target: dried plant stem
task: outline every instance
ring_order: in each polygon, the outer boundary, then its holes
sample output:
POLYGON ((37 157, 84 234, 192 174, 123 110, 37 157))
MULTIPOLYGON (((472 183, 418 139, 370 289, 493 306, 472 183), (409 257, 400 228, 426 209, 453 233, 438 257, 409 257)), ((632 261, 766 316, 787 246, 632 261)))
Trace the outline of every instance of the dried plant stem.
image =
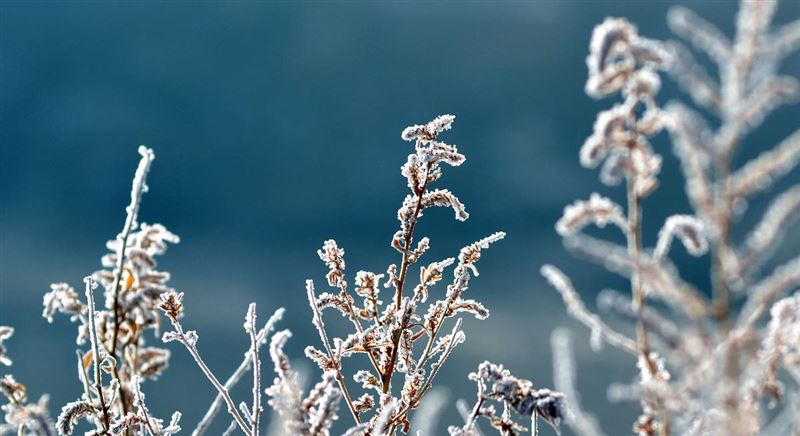
MULTIPOLYGON (((152 150, 140 145, 139 152, 142 156, 133 180, 130 205, 126 208, 127 215, 122 232, 118 235, 119 248, 117 252, 116 266, 113 287, 113 303, 112 307, 113 321, 113 331, 110 355, 115 357, 120 327, 120 311, 119 296, 126 252, 128 239, 131 232, 137 225, 137 217, 142 195, 147 190, 146 177, 154 156, 152 150)), ((115 365, 113 373, 119 384, 119 399, 123 414, 127 414, 127 402, 118 370, 115 365)))
POLYGON ((133 385, 134 394, 139 404, 139 408, 142 413, 145 424, 148 429, 153 436, 158 434, 153 428, 151 424, 150 419, 147 412, 147 409, 144 405, 144 399, 141 391, 140 382, 138 376, 134 376, 133 385))
MULTIPOLYGON (((222 393, 218 393, 214 400, 205 414, 192 433, 192 436, 200 436, 208 429, 213 419, 219 411, 224 400, 222 393)), ((245 353, 243 360, 237 368, 228 379, 224 386, 226 391, 230 391, 251 367, 252 357, 249 353, 245 353)), ((283 308, 279 308, 273 314, 262 329, 258 332, 257 341, 259 347, 265 342, 269 333, 273 330, 276 323, 282 318, 285 311, 283 308)))
POLYGON ((639 355, 646 363, 651 374, 656 375, 657 367, 650 357, 650 350, 646 325, 644 321, 645 298, 641 276, 639 271, 641 243, 641 200, 635 190, 633 179, 629 176, 627 186, 628 208, 628 251, 634 266, 631 272, 631 284, 633 309, 638 313, 637 332, 637 343, 639 355))
MULTIPOLYGON (((403 289, 410 261, 411 245, 416 224, 422 209, 423 196, 427 189, 428 183, 428 174, 431 165, 427 164, 424 174, 425 181, 417 194, 417 201, 413 214, 414 218, 410 225, 409 229, 405 238, 400 273, 396 287, 395 298, 395 305, 397 312, 401 308, 403 289)), ((383 393, 388 393, 391 386, 391 381, 395 368, 400 339, 403 335, 401 334, 394 337, 388 365, 385 372, 381 373, 382 389, 383 393)), ((407 325, 401 327, 401 332, 407 328, 407 325)))
POLYGON ((450 336, 451 340, 446 347, 441 353, 440 358, 436 365, 432 369, 430 375, 415 397, 398 412, 392 421, 393 422, 392 433, 396 429, 397 421, 407 413, 409 412, 412 406, 421 400, 421 399, 430 388, 435 377, 443 365, 444 362, 452 351, 456 344, 458 332, 459 332, 462 322, 462 318, 459 318, 453 328, 450 336))
POLYGON ((481 408, 486 399, 484 395, 485 389, 484 381, 479 378, 476 383, 477 383, 477 400, 469 415, 463 428, 465 430, 472 430, 475 426, 475 424, 481 408))
MULTIPOLYGON (((651 357, 644 314, 646 302, 640 270, 641 232, 641 199, 635 189, 633 177, 627 177, 628 218, 628 251, 634 266, 631 272, 631 283, 633 308, 637 313, 637 346, 640 358, 646 366, 651 376, 657 377, 658 367, 651 357)), ((668 420, 667 416, 661 416, 660 436, 669 436, 668 420)))
POLYGON ((92 351, 92 355, 94 367, 94 383, 103 417, 103 432, 107 434, 110 427, 110 422, 108 410, 104 397, 103 390, 102 375, 100 365, 98 339, 95 322, 95 307, 93 295, 93 289, 96 285, 94 281, 91 277, 85 277, 84 281, 86 285, 85 288, 89 312, 89 318, 88 322, 92 351))
MULTIPOLYGON (((425 348, 417 366, 418 369, 423 367, 427 362, 430 357, 430 354, 433 348, 434 343, 446 318, 447 308, 452 303, 451 298, 447 298, 445 301, 446 306, 436 323, 435 329, 430 335, 425 348)), ((452 293, 454 299, 458 293, 452 293)), ((459 318, 458 322, 459 326, 461 321, 459 318)), ((456 278, 457 282, 460 278, 456 278)))
POLYGON ((114 327, 112 347, 112 356, 116 351, 116 347, 120 324, 118 319, 119 313, 119 295, 124 264, 127 242, 131 232, 137 225, 137 217, 142 195, 147 190, 146 177, 154 156, 153 151, 141 145, 138 151, 142 156, 133 180, 131 195, 131 201, 129 205, 126 209, 127 214, 123 229, 117 239, 120 244, 117 254, 115 274, 113 286, 114 293, 113 311, 114 327))
POLYGON ((246 422, 240 414, 227 389, 219 381, 206 364, 200 355, 196 347, 195 343, 187 338, 180 323, 173 319, 172 323, 179 338, 181 343, 185 346, 199 367, 222 397, 226 404, 229 412, 246 436, 253 436, 246 422))
POLYGON ((313 281, 307 280, 306 284, 307 294, 313 314, 313 322, 319 334, 328 357, 335 364, 336 380, 338 385, 344 397, 349 410, 357 424, 362 423, 353 403, 351 396, 345 383, 345 379, 341 371, 341 360, 336 358, 334 354, 318 307, 313 285, 313 281))
POLYGON ((255 326, 255 303, 251 303, 251 307, 253 312, 253 321, 248 329, 251 342, 250 352, 253 368, 253 384, 252 391, 253 397, 251 409, 252 435, 259 436, 259 420, 261 409, 260 385, 261 387, 260 371, 259 350, 257 334, 255 326))
POLYGON ((410 264, 410 257, 411 245, 416 224, 422 209, 423 196, 427 189, 428 183, 428 172, 431 168, 429 163, 424 174, 425 182, 417 194, 417 201, 413 214, 414 218, 410 226, 404 241, 404 248, 399 276, 395 294, 395 308, 399 311, 401 307, 403 290, 408 268, 410 264))
POLYGON ((336 379, 341 391, 342 391, 346 403, 350 412, 357 424, 362 424, 358 413, 355 408, 350 394, 346 386, 344 377, 341 372, 340 368, 337 367, 336 374, 336 379))
MULTIPOLYGON (((349 313, 349 317, 354 325, 359 335, 363 335, 364 331, 363 327, 360 322, 353 306, 350 300, 346 299, 346 303, 349 313)), ((372 365, 375 370, 378 374, 382 374, 381 373, 380 367, 376 359, 371 350, 367 350, 367 354, 372 365)), ((344 286, 340 286, 342 291, 346 293, 346 289, 344 289, 344 286)))

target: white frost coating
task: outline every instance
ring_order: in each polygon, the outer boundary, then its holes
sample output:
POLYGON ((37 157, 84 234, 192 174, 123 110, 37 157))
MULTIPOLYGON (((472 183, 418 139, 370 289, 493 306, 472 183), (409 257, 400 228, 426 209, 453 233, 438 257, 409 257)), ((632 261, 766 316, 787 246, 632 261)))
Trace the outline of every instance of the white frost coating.
POLYGON ((450 129, 455 119, 454 115, 445 114, 447 115, 440 115, 430 122, 424 125, 416 125, 410 126, 404 129, 401 135, 401 138, 406 141, 415 141, 428 142, 434 140, 439 133, 450 129))
POLYGON ((672 31, 691 43, 695 47, 705 53, 718 64, 722 64, 728 61, 731 54, 731 42, 717 27, 695 14, 690 10, 684 7, 678 6, 671 8, 667 16, 668 23, 672 31))
POLYGON ((800 161, 800 130, 797 130, 773 149, 765 152, 749 162, 743 167, 731 176, 732 190, 736 195, 747 196, 766 189, 778 178, 784 175, 794 168, 800 161))
POLYGON ((455 214, 455 218, 460 221, 466 221, 469 216, 464 205, 453 193, 446 189, 438 189, 425 193, 422 198, 422 207, 427 208, 436 206, 441 207, 448 207, 452 208, 455 214))
POLYGON ((136 228, 138 224, 137 222, 138 212, 141 201, 141 195, 149 190, 146 184, 146 177, 149 172, 151 164, 155 157, 153 150, 142 145, 137 150, 142 156, 134 176, 132 184, 130 205, 126 208, 127 216, 126 222, 124 228, 131 230, 136 228))
POLYGON ((591 39, 589 53, 586 60, 589 72, 585 89, 586 93, 594 98, 599 98, 620 89, 625 80, 623 72, 632 68, 632 60, 627 59, 609 66, 609 60, 616 54, 625 52, 631 41, 637 37, 637 28, 626 20, 617 18, 607 18, 603 23, 595 27, 591 39))
POLYGON ((720 106, 721 102, 720 89, 719 84, 709 74, 696 60, 688 48, 676 41, 667 42, 667 48, 670 52, 672 61, 670 67, 667 71, 676 81, 682 90, 688 94, 697 105, 705 108, 714 113, 719 113, 721 110, 720 106))
POLYGON ((552 265, 544 265, 540 270, 541 273, 554 288, 560 293, 570 315, 588 327, 593 332, 603 337, 603 339, 611 345, 635 355, 637 354, 637 345, 633 340, 613 330, 608 326, 596 315, 588 311, 584 304, 573 287, 571 282, 562 272, 552 265))
POLYGON ((707 252, 708 248, 707 234, 701 221, 695 217, 690 215, 673 215, 667 219, 659 234, 657 245, 654 252, 654 259, 661 259, 665 257, 669 251, 673 238, 677 236, 690 254, 694 256, 700 256, 707 252))
POLYGON ((70 315, 70 319, 73 321, 77 320, 80 316, 86 312, 87 308, 81 301, 79 296, 75 290, 66 283, 54 283, 50 285, 51 291, 46 294, 43 298, 43 303, 44 307, 42 316, 47 319, 48 323, 52 323, 55 312, 58 312, 70 315))
POLYGON ((625 232, 627 231, 627 225, 621 207, 609 199, 596 193, 592 193, 588 201, 577 201, 572 204, 565 207, 562 217, 556 224, 556 231, 562 236, 569 236, 574 234, 589 224, 592 223, 601 228, 610 223, 615 225, 625 232))
POLYGON ((3 342, 12 337, 14 333, 14 328, 7 326, 0 326, 0 363, 6 366, 12 366, 12 361, 6 353, 6 349, 3 342))
POLYGON ((779 239, 800 217, 796 212, 800 209, 800 184, 792 187, 774 199, 759 222, 748 236, 743 246, 739 251, 743 260, 742 267, 751 270, 742 272, 749 273, 760 266, 779 244, 779 239))
POLYGON ((583 166, 589 168, 594 168, 616 147, 622 146, 624 142, 628 140, 629 136, 625 131, 625 127, 631 117, 630 109, 618 104, 607 110, 600 112, 597 117, 593 127, 593 132, 591 136, 587 138, 580 151, 580 161, 583 166))
POLYGON ((306 280, 306 288, 309 304, 312 310, 312 323, 316 328, 327 353, 329 356, 333 356, 332 349, 325 328, 324 322, 318 309, 315 294, 313 280, 306 280))
POLYGON ((297 375, 291 368, 288 357, 283 350, 286 343, 292 335, 289 330, 283 330, 273 335, 270 345, 270 355, 273 362, 276 375, 275 381, 272 386, 268 387, 264 392, 272 398, 268 402, 284 419, 288 420, 292 418, 296 407, 300 401, 302 394, 299 384, 297 375))
MULTIPOLYGON (((481 250, 488 249, 490 245, 505 238, 505 232, 496 232, 461 249, 458 257, 459 263, 459 267, 464 266, 468 268, 472 271, 473 275, 477 277, 479 274, 475 264, 481 257, 481 250)), ((455 274, 458 275, 458 267, 455 274)))
POLYGON ((623 89, 624 93, 623 96, 634 96, 641 99, 651 98, 659 92, 661 85, 660 76, 650 68, 643 68, 633 73, 623 89))

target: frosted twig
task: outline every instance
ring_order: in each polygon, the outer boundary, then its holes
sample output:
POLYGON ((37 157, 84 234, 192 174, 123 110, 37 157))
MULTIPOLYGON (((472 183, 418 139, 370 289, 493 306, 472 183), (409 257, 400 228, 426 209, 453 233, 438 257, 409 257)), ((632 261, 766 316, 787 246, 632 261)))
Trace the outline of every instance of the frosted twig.
POLYGON ((792 287, 800 285, 800 257, 799 255, 786 263, 774 269, 770 275, 757 284, 750 290, 748 299, 744 307, 741 312, 740 320, 745 320, 759 316, 770 304, 781 295, 792 287))
POLYGON ((349 410, 357 424, 361 423, 359 415, 354 406, 350 395, 346 385, 344 377, 341 372, 341 362, 339 357, 334 353, 329 341, 323 320, 317 304, 314 288, 313 280, 306 280, 306 288, 308 300, 312 310, 312 323, 316 328, 327 353, 328 357, 335 366, 336 380, 344 397, 349 410))
POLYGON ((746 275, 753 275, 779 244, 778 241, 788 228, 798 220, 800 216, 797 212, 800 208, 800 183, 776 197, 769 206, 759 222, 748 236, 742 248, 739 249, 740 257, 740 268, 742 273, 746 275))
POLYGON ((800 160, 800 130, 797 130, 773 149, 763 153, 730 176, 731 191, 734 195, 743 197, 768 188, 777 178, 785 174, 798 164, 800 160))
POLYGON ((591 331, 593 335, 598 335, 611 345, 637 356, 637 345, 633 340, 615 331, 603 322, 599 317, 588 310, 574 289, 571 282, 562 272, 552 265, 544 265, 540 270, 541 273, 547 280, 561 295, 569 313, 576 319, 588 327, 591 331))
MULTIPOLYGON (((641 314, 647 327, 649 332, 655 334, 663 340, 667 346, 674 348, 679 346, 683 338, 681 333, 676 325, 671 321, 663 317, 657 312, 651 308, 647 308, 641 314)), ((600 309, 605 312, 609 312, 626 320, 632 322, 638 321, 639 314, 633 310, 631 303, 630 298, 614 290, 608 289, 604 289, 597 295, 597 304, 600 309)))
POLYGON ((251 303, 248 308, 244 327, 250 338, 251 343, 249 353, 251 355, 253 370, 252 404, 250 410, 250 418, 249 420, 252 424, 252 432, 253 436, 259 436, 259 422, 261 411, 261 388, 259 350, 259 345, 258 334, 256 330, 256 303, 251 303))
POLYGON ((181 301, 183 294, 179 294, 172 292, 161 295, 162 302, 160 306, 170 320, 174 328, 174 332, 166 332, 163 336, 163 341, 166 342, 177 340, 182 343, 193 358, 198 366, 225 401, 228 411, 232 416, 246 436, 253 436, 245 420, 240 414, 226 387, 220 383, 217 378, 209 368, 202 358, 196 346, 198 338, 196 332, 190 331, 185 333, 181 324, 177 318, 181 315, 183 309, 181 301))
POLYGON ((116 258, 115 276, 112 289, 114 297, 113 306, 114 324, 113 341, 111 345, 111 354, 114 355, 116 351, 120 323, 119 316, 119 294, 128 239, 132 230, 136 229, 138 225, 137 218, 143 192, 147 192, 146 178, 150 168, 151 164, 155 157, 153 150, 141 145, 137 150, 142 156, 133 179, 131 193, 131 201, 129 205, 126 209, 127 215, 122 231, 117 238, 119 245, 116 258))
MULTIPOLYGON (((200 436, 205 432, 220 409, 224 401, 222 393, 218 393, 211 405, 192 433, 192 436, 200 436)), ((226 382, 224 386, 227 391, 230 391, 247 371, 251 368, 252 357, 249 353, 245 353, 243 360, 226 382)), ((285 312, 285 308, 279 308, 273 314, 262 329, 258 332, 257 341, 259 347, 265 343, 269 335, 274 329, 276 323, 281 320, 285 312)))
POLYGON ((705 108, 716 114, 721 113, 721 99, 719 85, 697 61, 688 49, 677 41, 670 41, 667 46, 672 55, 672 63, 667 72, 675 79, 682 90, 690 95, 692 99, 696 104, 705 108))
POLYGON ((717 28, 712 24, 695 14, 690 10, 683 7, 677 6, 670 9, 667 18, 669 24, 672 31, 693 44, 697 48, 703 51, 718 64, 725 64, 728 60, 731 54, 731 43, 727 37, 717 28))
POLYGON ((589 436, 605 436, 595 417, 582 410, 578 393, 575 387, 576 372, 572 347, 572 337, 568 329, 558 328, 551 335, 551 346, 553 353, 554 386, 556 390, 562 392, 569 401, 569 411, 566 415, 565 423, 578 435, 589 436))
POLYGON ((135 375, 132 381, 133 392, 135 397, 136 403, 138 403, 138 411, 141 415, 141 418, 144 422, 144 424, 150 432, 151 435, 156 436, 160 434, 154 430, 146 407, 144 401, 144 396, 141 391, 141 385, 140 387, 141 380, 138 375, 135 375))
POLYGON ((110 420, 107 405, 104 398, 102 376, 100 364, 101 361, 100 354, 99 342, 97 334, 95 314, 95 307, 93 295, 93 290, 98 286, 91 276, 84 277, 85 287, 85 293, 87 298, 88 310, 88 325, 92 350, 92 356, 94 368, 94 385, 100 405, 102 413, 103 431, 106 432, 110 429, 110 420))
POLYGON ((653 255, 655 259, 660 259, 666 256, 669 250, 673 237, 678 236, 689 253, 695 256, 699 256, 705 253, 708 249, 707 237, 702 222, 690 215, 673 215, 668 218, 659 233, 659 238, 655 249, 653 255))

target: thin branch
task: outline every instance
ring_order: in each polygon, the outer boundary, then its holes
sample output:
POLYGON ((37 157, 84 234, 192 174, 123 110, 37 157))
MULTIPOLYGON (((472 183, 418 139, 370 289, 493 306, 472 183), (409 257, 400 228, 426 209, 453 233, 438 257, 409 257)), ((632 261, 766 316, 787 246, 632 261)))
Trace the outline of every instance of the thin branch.
MULTIPOLYGON (((191 436, 200 436, 208 429, 213 419, 219 411, 224 401, 222 393, 218 393, 211 405, 201 420, 193 431, 191 436)), ((224 386, 227 391, 231 390, 251 367, 252 358, 249 353, 245 353, 243 360, 226 382, 224 386)), ((276 323, 281 320, 286 310, 280 307, 273 314, 263 328, 258 332, 257 341, 259 347, 265 343, 268 336, 273 330, 276 323)))
POLYGON ((357 424, 361 423, 359 415, 355 408, 348 390, 345 383, 345 379, 341 372, 341 360, 334 354, 330 344, 322 317, 317 304, 313 282, 312 280, 306 280, 306 287, 309 304, 311 307, 313 315, 312 321, 318 332, 328 357, 335 366, 336 380, 348 406, 348 408, 357 424))
POLYGON ((253 436, 247 424, 239 412, 227 389, 219 381, 206 364, 200 355, 196 347, 196 333, 192 332, 193 339, 188 338, 179 322, 175 319, 171 317, 170 318, 178 338, 188 351, 202 371, 223 398, 227 406, 228 410, 246 436, 253 436))
POLYGON ((103 416, 103 432, 107 434, 110 427, 110 420, 108 412, 108 407, 104 399, 102 377, 100 365, 100 352, 98 344, 98 339, 95 321, 95 307, 93 295, 93 291, 97 285, 90 275, 84 278, 86 295, 88 304, 89 315, 88 324, 93 355, 92 355, 94 366, 94 383, 103 416))

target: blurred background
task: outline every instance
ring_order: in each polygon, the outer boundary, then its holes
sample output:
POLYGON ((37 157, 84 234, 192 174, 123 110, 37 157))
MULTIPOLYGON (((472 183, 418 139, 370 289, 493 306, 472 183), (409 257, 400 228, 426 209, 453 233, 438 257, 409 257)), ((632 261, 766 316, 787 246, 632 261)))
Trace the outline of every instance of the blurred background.
MULTIPOLYGON (((552 227, 565 205, 596 190, 622 201, 622 190, 600 187, 595 171, 580 168, 576 155, 599 110, 612 106, 613 100, 593 101, 583 93, 588 45, 593 26, 609 15, 629 17, 646 37, 671 38, 665 21, 669 2, 585 1, 486 2, 356 1, 113 2, 1 1, 0 9, 0 324, 16 326, 18 334, 7 344, 16 364, 10 369, 34 398, 49 391, 53 416, 81 390, 75 371, 75 326, 59 316, 51 326, 40 316, 42 296, 52 282, 65 281, 79 288, 82 277, 98 269, 105 245, 122 227, 139 143, 153 147, 156 154, 139 220, 162 223, 183 239, 160 260, 159 268, 173 273, 172 285, 186 293, 186 327, 200 332, 200 348, 220 378, 236 368, 248 343, 241 326, 248 301, 256 301, 263 320, 280 305, 288 310, 281 327, 295 332, 288 349, 301 366, 303 346, 317 343, 302 284, 311 277, 323 291, 325 268, 315 253, 325 239, 334 237, 345 250, 350 283, 358 269, 382 272, 400 257, 388 244, 398 225, 396 214, 407 189, 399 170, 412 146, 400 140, 401 129, 448 112, 458 116, 453 129, 441 138, 467 154, 465 165, 446 169, 440 185, 456 192, 472 215, 466 223, 453 221, 452 210, 429 210, 417 230, 433 241, 429 261, 457 254, 461 246, 501 229, 509 236, 485 253, 469 292, 493 312, 487 321, 466 320, 467 343, 458 348, 437 381, 450 395, 440 426, 459 423, 453 400, 474 398, 474 385, 465 378, 483 359, 506 364, 514 373, 544 388, 553 382, 549 333, 561 325, 575 331, 577 381, 585 408, 598 415, 609 434, 629 434, 639 405, 608 403, 606 385, 633 379, 635 362, 613 350, 590 351, 587 330, 568 318, 559 297, 537 273, 541 263, 554 263, 570 275, 592 309, 598 292, 608 286, 627 292, 627 282, 567 253, 552 227)), ((184 412, 184 428, 192 429, 215 394, 183 349, 171 344, 172 365, 158 382, 143 386, 156 415, 167 416, 174 408, 184 412)), ((663 134, 654 141, 665 160, 660 189, 645 202, 645 243, 651 246, 666 215, 690 212, 677 163, 663 134)), ((743 157, 751 156, 797 129, 798 108, 789 106, 776 112, 746 143, 743 157)), ((689 6, 730 34, 733 30, 736 3, 700 1, 689 6)), ((672 253, 685 278, 703 287, 707 282, 708 258, 692 260, 678 247, 672 253)), ((800 3, 791 1, 778 8, 777 24, 800 18, 800 3)), ((800 250, 800 235, 791 232, 775 263, 800 250)), ((739 228, 748 229, 769 196, 758 197, 739 228)), ((333 335, 350 333, 338 315, 328 312, 333 335)), ((784 66, 785 72, 800 76, 800 59, 795 54, 784 66)), ((683 98, 667 79, 660 99, 683 98)), ((797 171, 772 189, 772 193, 800 180, 797 171)), ((340 421, 349 424, 348 412, 340 410, 340 421)))

